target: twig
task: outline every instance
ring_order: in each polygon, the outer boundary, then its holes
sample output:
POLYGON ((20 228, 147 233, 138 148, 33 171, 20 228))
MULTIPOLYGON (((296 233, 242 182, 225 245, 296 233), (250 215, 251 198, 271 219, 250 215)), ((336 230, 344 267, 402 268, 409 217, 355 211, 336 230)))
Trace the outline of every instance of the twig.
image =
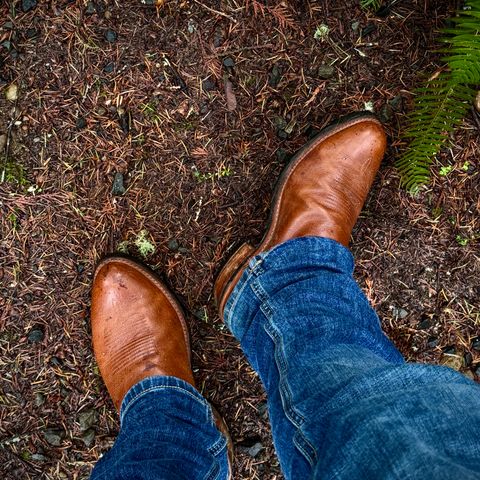
POLYGON ((237 23, 237 20, 230 16, 220 11, 214 9, 205 5, 198 0, 194 0, 194 2, 201 6, 203 8, 211 12, 224 17, 228 19, 234 23, 237 23))
POLYGON ((3 166, 0 179, 0 183, 3 183, 5 180, 6 171, 8 159, 12 128, 15 122, 15 115, 17 114, 18 94, 15 100, 14 111, 13 109, 14 115, 11 119, 7 128, 7 138, 4 151, 4 159, 3 166))

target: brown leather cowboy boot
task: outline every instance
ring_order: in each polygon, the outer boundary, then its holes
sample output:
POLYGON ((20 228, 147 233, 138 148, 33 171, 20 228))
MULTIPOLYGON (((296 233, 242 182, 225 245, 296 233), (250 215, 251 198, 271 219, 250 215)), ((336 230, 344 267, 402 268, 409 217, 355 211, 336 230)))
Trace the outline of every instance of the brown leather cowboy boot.
POLYGON ((307 236, 318 236, 333 239, 348 247, 352 229, 362 208, 384 154, 386 146, 386 136, 380 123, 372 114, 362 113, 348 118, 324 130, 303 148, 291 161, 277 183, 270 214, 270 222, 263 240, 257 248, 245 243, 230 259, 220 273, 215 284, 215 298, 222 318, 225 303, 248 263, 252 257, 290 239, 307 236))
POLYGON ((195 386, 190 363, 189 337, 182 309, 173 295, 152 271, 132 260, 121 257, 110 257, 102 261, 97 268, 93 282, 91 316, 94 352, 104 381, 115 406, 118 410, 125 395, 130 388, 144 378, 157 375, 168 375, 180 378, 195 386))
MULTIPOLYGON (((100 262, 95 274, 92 292, 91 320, 94 351, 102 377, 115 406, 119 411, 123 398, 129 389, 144 378, 159 375, 173 376, 182 379, 195 387, 191 365, 191 356, 188 331, 182 309, 175 297, 152 271, 131 259, 113 255, 100 262)), ((233 453, 233 444, 226 425, 219 413, 212 407, 213 416, 217 427, 227 440, 229 468, 229 479, 232 475, 233 453)))

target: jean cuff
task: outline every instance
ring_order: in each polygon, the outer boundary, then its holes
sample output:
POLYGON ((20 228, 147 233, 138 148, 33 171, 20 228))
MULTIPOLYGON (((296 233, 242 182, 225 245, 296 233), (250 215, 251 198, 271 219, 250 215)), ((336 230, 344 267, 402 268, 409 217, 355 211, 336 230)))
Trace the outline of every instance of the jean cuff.
POLYGON ((120 425, 131 407, 133 407, 138 400, 146 395, 151 395, 160 392, 172 391, 178 394, 187 396, 194 400, 199 402, 210 411, 210 406, 206 399, 192 385, 185 381, 176 377, 168 376, 152 376, 142 380, 130 388, 122 401, 120 411, 120 425))

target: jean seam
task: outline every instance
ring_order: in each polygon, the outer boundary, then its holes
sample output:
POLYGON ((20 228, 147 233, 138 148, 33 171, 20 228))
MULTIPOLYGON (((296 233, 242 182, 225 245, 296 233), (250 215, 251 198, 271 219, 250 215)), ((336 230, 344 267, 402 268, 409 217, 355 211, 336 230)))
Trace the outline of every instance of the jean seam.
MULTIPOLYGON (((230 330, 232 330, 230 326, 233 313, 244 291, 248 286, 252 277, 257 276, 263 273, 263 268, 260 266, 263 262, 263 258, 256 259, 255 263, 252 267, 248 266, 246 271, 249 273, 245 279, 240 278, 239 282, 244 282, 240 284, 240 289, 236 292, 234 288, 235 295, 234 300, 230 307, 227 303, 226 308, 225 323, 229 326, 230 330)), ((237 339, 240 341, 242 339, 237 339)))
POLYGON ((283 351, 281 336, 271 320, 271 315, 273 315, 273 310, 269 304, 263 304, 262 309, 268 322, 265 326, 265 330, 272 340, 275 346, 274 357, 279 373, 279 388, 284 412, 289 421, 294 425, 297 430, 296 434, 302 439, 305 445, 301 446, 294 438, 294 442, 297 447, 302 453, 311 466, 314 465, 317 453, 315 448, 302 431, 302 427, 305 422, 305 417, 296 411, 293 406, 291 390, 286 377, 286 372, 288 369, 283 351), (311 452, 306 451, 306 446, 308 446, 311 452), (267 312, 271 314, 267 316, 267 312))
POLYGON ((224 436, 220 433, 221 438, 215 442, 212 446, 208 448, 209 453, 214 457, 214 463, 211 468, 211 470, 206 474, 205 480, 211 480, 218 479, 221 472, 220 463, 218 459, 221 453, 225 450, 227 446, 227 442, 224 436))
POLYGON ((249 271, 247 277, 240 286, 240 289, 237 291, 234 290, 235 294, 232 305, 231 306, 227 305, 226 307, 227 313, 226 311, 225 323, 229 326, 231 322, 231 318, 239 301, 242 296, 243 292, 248 285, 250 277, 253 275, 253 271, 249 271))
POLYGON ((275 362, 279 372, 279 388, 285 415, 297 430, 297 434, 301 437, 306 446, 310 448, 313 453, 313 457, 307 450, 294 439, 294 443, 302 453, 312 467, 313 466, 317 453, 314 447, 301 431, 301 427, 305 422, 305 418, 295 410, 292 404, 292 398, 291 391, 286 378, 286 371, 288 368, 283 350, 281 336, 273 323, 274 310, 269 302, 267 292, 263 289, 259 277, 256 282, 252 282, 251 288, 260 303, 260 308, 268 323, 263 327, 272 340, 275 346, 274 353, 275 362))
POLYGON ((131 398, 128 399, 126 404, 121 413, 121 424, 127 412, 136 401, 147 394, 154 391, 158 391, 166 389, 171 389, 179 391, 186 394, 199 403, 206 406, 205 401, 199 398, 198 397, 182 387, 169 385, 156 385, 158 386, 151 387, 136 394, 131 398))

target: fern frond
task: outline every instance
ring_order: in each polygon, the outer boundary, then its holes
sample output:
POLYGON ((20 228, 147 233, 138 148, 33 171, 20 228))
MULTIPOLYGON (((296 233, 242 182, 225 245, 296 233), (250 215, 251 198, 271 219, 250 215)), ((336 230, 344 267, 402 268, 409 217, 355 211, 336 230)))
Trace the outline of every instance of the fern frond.
POLYGON ((459 11, 453 21, 455 27, 443 30, 444 36, 441 40, 449 45, 440 50, 446 55, 443 59, 449 67, 449 71, 444 71, 436 78, 428 82, 425 86, 415 90, 416 97, 414 109, 408 116, 408 126, 402 137, 411 142, 396 164, 401 174, 401 183, 407 190, 414 192, 429 180, 432 161, 453 131, 461 124, 476 94, 475 86, 480 84, 480 0, 467 0, 468 9, 459 11))
POLYGON ((456 17, 452 18, 455 28, 443 29, 444 36, 441 40, 449 46, 441 50, 446 56, 442 59, 449 65, 453 77, 459 82, 469 84, 480 83, 480 1, 476 0, 471 0, 469 3, 470 10, 462 10, 458 12, 456 17))
POLYGON ((449 73, 445 73, 428 83, 426 87, 417 89, 414 109, 408 116, 408 128, 403 134, 403 138, 411 140, 407 149, 396 164, 401 176, 401 183, 408 190, 413 192, 417 190, 420 185, 427 183, 430 177, 430 167, 434 157, 438 154, 448 137, 461 123, 471 104, 476 92, 473 88, 457 83, 449 73))
POLYGON ((363 9, 371 9, 377 11, 381 6, 383 2, 383 0, 360 0, 360 4, 363 9))

